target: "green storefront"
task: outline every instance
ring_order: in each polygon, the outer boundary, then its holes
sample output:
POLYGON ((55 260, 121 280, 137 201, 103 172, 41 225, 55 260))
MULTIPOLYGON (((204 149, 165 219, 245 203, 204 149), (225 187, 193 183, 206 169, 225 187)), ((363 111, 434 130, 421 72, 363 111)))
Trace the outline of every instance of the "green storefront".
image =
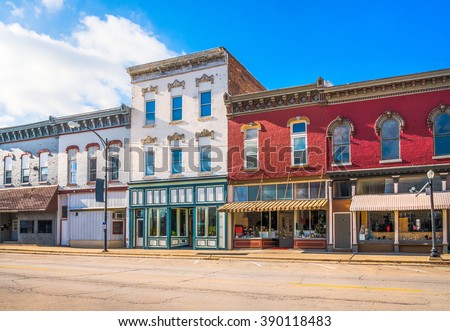
POLYGON ((219 212, 218 208, 226 202, 227 182, 225 177, 210 177, 206 178, 185 179, 185 178, 167 181, 129 183, 130 198, 129 233, 129 248, 160 249, 190 248, 195 249, 227 249, 227 226, 226 213, 219 212))

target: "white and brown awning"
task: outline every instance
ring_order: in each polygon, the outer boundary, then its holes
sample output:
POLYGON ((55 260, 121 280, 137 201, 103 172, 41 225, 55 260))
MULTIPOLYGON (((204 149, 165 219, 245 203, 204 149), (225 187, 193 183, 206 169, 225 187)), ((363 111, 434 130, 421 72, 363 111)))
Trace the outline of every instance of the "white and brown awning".
MULTIPOLYGON (((417 198, 415 194, 387 194, 385 195, 357 195, 353 197, 350 207, 350 211, 396 211, 419 210, 430 210, 430 196, 425 194, 420 194, 417 198)), ((434 200, 434 207, 436 210, 443 209, 450 209, 450 192, 435 192, 433 196, 434 200)))
POLYGON ((228 203, 218 208, 218 210, 222 212, 253 212, 276 211, 305 210, 313 210, 326 209, 328 199, 313 199, 311 200, 289 200, 267 201, 234 202, 228 203))

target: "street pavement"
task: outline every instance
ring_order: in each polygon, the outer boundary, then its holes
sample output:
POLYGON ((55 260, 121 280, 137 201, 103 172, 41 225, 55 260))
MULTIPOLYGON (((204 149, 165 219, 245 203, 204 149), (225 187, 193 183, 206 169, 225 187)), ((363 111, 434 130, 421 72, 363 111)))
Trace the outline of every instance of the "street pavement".
POLYGON ((442 254, 440 258, 430 258, 428 254, 384 253, 386 254, 374 253, 328 252, 317 252, 288 249, 242 250, 203 250, 181 249, 164 250, 142 249, 112 248, 107 252, 103 252, 102 248, 77 248, 57 246, 46 246, 19 244, 6 244, 0 244, 0 254, 13 253, 36 254, 68 255, 89 256, 99 256, 149 258, 206 259, 212 260, 227 259, 254 260, 262 260, 288 262, 307 262, 316 261, 340 263, 383 264, 420 264, 443 265, 450 265, 450 254, 442 254))

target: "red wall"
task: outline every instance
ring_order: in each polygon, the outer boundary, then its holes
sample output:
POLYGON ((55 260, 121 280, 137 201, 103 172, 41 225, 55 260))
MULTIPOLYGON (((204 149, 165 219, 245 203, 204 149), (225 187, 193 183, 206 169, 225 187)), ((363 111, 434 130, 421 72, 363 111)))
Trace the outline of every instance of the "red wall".
POLYGON ((332 171, 339 169, 331 167, 331 139, 326 138, 326 130, 329 124, 338 116, 343 116, 351 120, 355 127, 355 133, 351 140, 351 166, 345 166, 350 170, 373 168, 449 163, 450 159, 433 160, 433 136, 427 125, 427 116, 431 111, 442 103, 450 105, 450 91, 434 92, 417 94, 324 106, 310 106, 244 115, 232 118, 228 121, 229 137, 229 175, 232 180, 248 180, 266 178, 286 178, 290 172, 292 178, 296 177, 315 176, 325 175, 327 170, 332 171), (380 164, 380 141, 374 130, 375 121, 387 110, 399 113, 405 119, 405 128, 401 134, 400 155, 402 162, 380 164), (309 152, 308 159, 309 166, 304 168, 291 168, 290 129, 287 125, 288 120, 297 116, 305 116, 309 118, 311 124, 307 126, 307 136, 309 152), (244 172, 243 167, 243 152, 244 134, 240 131, 243 124, 247 124, 252 121, 260 123, 262 127, 259 133, 259 154, 260 170, 255 172, 244 172))
POLYGON ((318 176, 326 174, 325 164, 325 128, 323 114, 324 108, 317 106, 305 107, 245 115, 230 119, 228 123, 229 133, 229 172, 231 180, 245 180, 266 178, 280 178, 287 177, 290 171, 291 177, 308 176, 318 176), (309 149, 308 158, 309 166, 304 168, 291 168, 291 148, 290 127, 287 126, 288 120, 297 116, 305 116, 309 118, 311 125, 307 125, 307 140, 309 149), (257 122, 262 125, 259 134, 259 156, 260 170, 256 172, 245 172, 243 166, 243 157, 244 135, 241 131, 241 126, 253 121, 257 122))
MULTIPOLYGON (((450 91, 443 91, 408 95, 343 104, 327 106, 326 116, 329 122, 340 116, 346 117, 352 121, 355 127, 355 134, 351 139, 351 158, 352 166, 347 166, 348 169, 360 169, 407 166, 445 163, 449 163, 450 159, 433 160, 434 151, 433 140, 433 133, 427 128, 427 115, 442 103, 450 105, 450 91), (374 127, 376 120, 387 110, 397 112, 405 119, 405 127, 400 136, 400 157, 403 162, 391 163, 380 163, 381 155, 380 139, 375 132, 374 127)), ((331 148, 330 138, 327 145, 331 148)), ((328 158, 331 159, 331 150, 328 158)), ((337 170, 335 167, 329 170, 337 170)))

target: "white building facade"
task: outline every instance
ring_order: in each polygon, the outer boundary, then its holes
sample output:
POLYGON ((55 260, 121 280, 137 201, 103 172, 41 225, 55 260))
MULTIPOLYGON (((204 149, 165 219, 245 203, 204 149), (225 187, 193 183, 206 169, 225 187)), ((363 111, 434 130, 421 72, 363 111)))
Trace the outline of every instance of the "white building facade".
POLYGON ((125 247, 127 239, 126 234, 127 196, 127 183, 130 175, 125 171, 126 159, 125 145, 129 138, 130 132, 130 108, 122 106, 117 108, 97 111, 60 118, 55 120, 56 124, 63 128, 65 134, 60 134, 58 152, 59 208, 61 212, 61 245, 75 247, 104 247, 105 241, 105 226, 106 224, 106 247, 112 248, 125 247), (107 219, 105 223, 105 203, 96 201, 96 180, 105 180, 105 142, 109 151, 108 167, 107 219), (80 128, 70 128, 69 122, 78 124, 80 128), (92 131, 93 129, 101 139, 92 131))
POLYGON ((223 47, 210 50, 128 68, 132 83, 132 114, 130 148, 131 173, 130 184, 130 247, 163 248, 192 247, 196 249, 228 249, 227 235, 229 231, 225 214, 218 212, 218 207, 226 202, 227 186, 227 159, 228 145, 226 108, 223 99, 224 93, 237 94, 264 90, 263 86, 223 47))

